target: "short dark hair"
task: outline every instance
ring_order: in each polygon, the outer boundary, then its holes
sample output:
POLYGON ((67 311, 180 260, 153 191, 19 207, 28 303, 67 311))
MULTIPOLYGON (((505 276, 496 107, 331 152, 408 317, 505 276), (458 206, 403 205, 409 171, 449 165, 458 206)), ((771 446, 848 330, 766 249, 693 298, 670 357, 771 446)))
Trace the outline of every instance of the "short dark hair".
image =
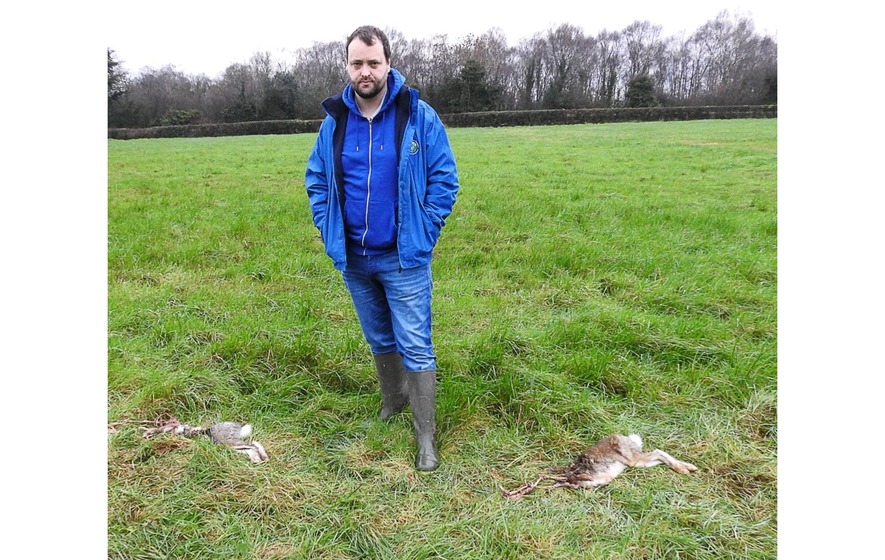
POLYGON ((382 44, 384 55, 387 61, 390 61, 391 51, 388 38, 382 30, 374 26, 365 25, 358 28, 348 36, 345 46, 345 57, 347 57, 349 46, 353 40, 357 38, 367 45, 374 45, 376 40, 380 40, 382 44))

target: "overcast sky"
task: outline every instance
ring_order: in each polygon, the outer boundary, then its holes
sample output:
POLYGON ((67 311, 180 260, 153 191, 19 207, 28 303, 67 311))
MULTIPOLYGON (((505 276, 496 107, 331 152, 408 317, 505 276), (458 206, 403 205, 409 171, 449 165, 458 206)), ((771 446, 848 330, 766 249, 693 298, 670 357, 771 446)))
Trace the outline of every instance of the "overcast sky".
POLYGON ((577 2, 573 0, 545 0, 522 7, 512 1, 445 0, 437 3, 419 2, 398 3, 408 9, 395 9, 393 3, 344 0, 306 4, 295 0, 262 2, 183 0, 156 0, 149 3, 114 2, 105 12, 110 17, 103 28, 107 35, 107 47, 113 49, 126 70, 134 74, 146 67, 158 69, 169 64, 188 74, 204 74, 214 78, 231 64, 246 62, 257 52, 270 52, 276 60, 284 60, 298 49, 320 42, 343 40, 353 29, 364 24, 396 29, 408 39, 422 39, 445 33, 452 43, 471 33, 477 35, 496 27, 502 30, 511 46, 526 38, 564 23, 576 25, 590 36, 604 30, 620 30, 637 20, 646 20, 662 26, 665 36, 691 33, 722 11, 752 18, 758 33, 777 36, 781 7, 773 0, 646 0, 577 2))

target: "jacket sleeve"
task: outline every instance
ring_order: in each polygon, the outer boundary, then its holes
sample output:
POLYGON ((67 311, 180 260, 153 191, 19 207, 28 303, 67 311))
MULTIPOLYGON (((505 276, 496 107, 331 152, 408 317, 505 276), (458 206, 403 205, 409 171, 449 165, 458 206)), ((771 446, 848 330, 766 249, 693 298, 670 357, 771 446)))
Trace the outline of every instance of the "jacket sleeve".
POLYGON ((428 148, 426 164, 426 171, 427 183, 424 203, 425 209, 434 224, 441 229, 444 225, 453 208, 459 188, 459 183, 455 160, 443 123, 435 112, 431 108, 426 116, 425 144, 428 148))
POLYGON ((331 163, 324 160, 323 140, 328 138, 328 126, 324 120, 308 160, 305 175, 305 184, 310 208, 315 226, 322 231, 322 227, 325 222, 329 196, 328 167, 331 163))

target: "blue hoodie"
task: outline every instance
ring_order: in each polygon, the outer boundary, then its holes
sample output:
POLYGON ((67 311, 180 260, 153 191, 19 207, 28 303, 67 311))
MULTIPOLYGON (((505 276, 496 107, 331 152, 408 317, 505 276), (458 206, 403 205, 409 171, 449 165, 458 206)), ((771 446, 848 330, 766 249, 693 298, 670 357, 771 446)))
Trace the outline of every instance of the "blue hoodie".
MULTIPOLYGON (((394 128, 397 163, 395 206, 393 213, 396 248, 402 268, 409 268, 429 263, 441 230, 454 205, 459 186, 455 162, 444 126, 435 111, 419 97, 417 90, 404 86, 404 77, 392 68, 393 83, 399 93, 394 95, 388 81, 391 92, 383 104, 389 104, 383 118, 378 117, 377 129, 394 128)), ((345 270, 348 233, 345 226, 344 208, 350 192, 345 193, 345 173, 343 167, 345 137, 349 135, 351 117, 346 100, 347 86, 344 91, 325 100, 322 105, 327 114, 321 125, 305 171, 305 185, 313 221, 319 231, 327 252, 337 270, 345 270)), ((363 199, 371 202, 383 190, 375 178, 372 182, 374 193, 363 199)), ((376 208, 369 204, 370 216, 381 215, 383 203, 376 208)), ((376 239, 370 223, 368 238, 376 239)), ((386 142, 383 149, 373 153, 389 152, 386 142)), ((387 132, 381 132, 381 138, 388 139, 387 132)))
POLYGON ((396 247, 397 162, 394 99, 404 83, 404 79, 400 73, 391 71, 388 75, 385 97, 376 115, 372 119, 362 116, 354 98, 355 94, 351 84, 346 85, 342 98, 349 111, 348 119, 341 153, 344 196, 343 216, 348 249, 362 255, 372 255, 387 252, 396 247))

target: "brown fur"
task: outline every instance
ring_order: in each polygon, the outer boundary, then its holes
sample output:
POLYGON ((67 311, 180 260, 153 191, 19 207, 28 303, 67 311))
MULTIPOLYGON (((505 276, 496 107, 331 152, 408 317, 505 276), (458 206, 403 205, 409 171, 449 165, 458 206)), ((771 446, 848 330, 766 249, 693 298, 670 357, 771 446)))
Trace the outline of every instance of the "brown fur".
POLYGON ((558 477, 542 475, 533 484, 526 484, 512 491, 501 489, 505 497, 511 499, 519 499, 532 491, 544 480, 554 480, 553 488, 564 486, 575 488, 591 488, 607 485, 622 472, 630 467, 649 467, 664 464, 680 474, 688 474, 699 469, 693 464, 678 460, 658 448, 650 452, 643 452, 641 438, 637 435, 626 436, 622 435, 612 435, 604 438, 577 456, 564 471, 564 476, 558 477))

